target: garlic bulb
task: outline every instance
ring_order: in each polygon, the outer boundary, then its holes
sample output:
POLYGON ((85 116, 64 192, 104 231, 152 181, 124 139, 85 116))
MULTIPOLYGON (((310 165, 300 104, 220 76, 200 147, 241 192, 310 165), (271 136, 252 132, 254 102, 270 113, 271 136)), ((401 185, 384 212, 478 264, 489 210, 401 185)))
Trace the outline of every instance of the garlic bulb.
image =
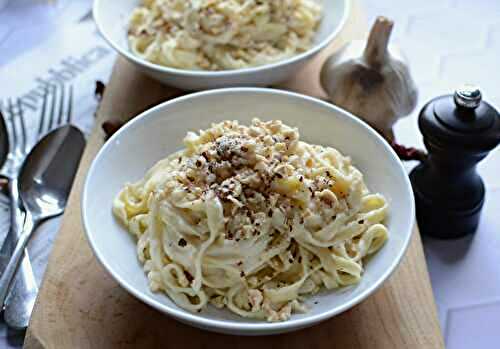
POLYGON ((392 21, 383 17, 378 17, 366 42, 359 40, 347 44, 340 50, 329 58, 322 67, 321 76, 321 83, 333 103, 349 111, 364 120, 378 131, 387 139, 392 141, 394 137, 392 127, 398 118, 408 115, 416 107, 418 93, 409 71, 406 61, 400 51, 395 47, 388 44, 393 25, 392 21))

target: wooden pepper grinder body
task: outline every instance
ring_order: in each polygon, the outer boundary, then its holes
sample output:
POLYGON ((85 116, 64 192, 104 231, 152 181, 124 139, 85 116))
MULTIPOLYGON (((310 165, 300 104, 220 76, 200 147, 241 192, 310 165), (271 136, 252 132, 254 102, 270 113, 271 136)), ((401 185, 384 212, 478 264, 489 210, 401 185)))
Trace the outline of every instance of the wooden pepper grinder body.
POLYGON ((434 237, 446 239, 457 238, 473 233, 477 228, 485 194, 485 188, 482 180, 476 170, 476 164, 500 143, 500 115, 492 106, 481 100, 481 92, 475 86, 465 85, 452 95, 439 97, 429 102, 422 110, 419 116, 419 127, 424 137, 424 141, 429 153, 429 158, 411 172, 410 177, 415 194, 418 224, 421 232, 434 237))

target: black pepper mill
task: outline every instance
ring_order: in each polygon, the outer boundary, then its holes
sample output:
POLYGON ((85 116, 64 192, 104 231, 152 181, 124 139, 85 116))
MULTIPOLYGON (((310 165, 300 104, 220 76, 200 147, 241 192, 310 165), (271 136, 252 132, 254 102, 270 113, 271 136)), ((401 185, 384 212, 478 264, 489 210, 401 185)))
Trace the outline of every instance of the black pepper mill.
POLYGON ((476 164, 488 155, 500 142, 500 114, 490 105, 482 100, 481 92, 476 86, 464 85, 452 95, 442 96, 432 100, 424 106, 419 116, 419 127, 424 137, 424 141, 429 153, 429 157, 409 174, 415 195, 417 216, 420 231, 424 234, 439 238, 447 239, 458 238, 476 231, 485 195, 485 188, 482 180, 476 171, 476 164))

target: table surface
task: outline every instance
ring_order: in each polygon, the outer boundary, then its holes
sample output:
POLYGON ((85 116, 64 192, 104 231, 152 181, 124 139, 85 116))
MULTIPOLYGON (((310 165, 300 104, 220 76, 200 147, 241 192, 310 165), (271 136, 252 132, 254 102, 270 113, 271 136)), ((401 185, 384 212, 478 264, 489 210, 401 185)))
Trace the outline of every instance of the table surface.
MULTIPOLYGON (((396 124, 396 135, 399 141, 407 145, 423 146, 418 130, 416 115, 420 107, 432 97, 451 92, 458 84, 469 81, 480 85, 487 100, 494 105, 500 106, 500 90, 495 87, 500 74, 496 68, 500 49, 500 3, 495 1, 439 0, 431 2, 422 2, 391 0, 365 0, 364 4, 371 21, 380 14, 393 18, 396 23, 393 41, 400 45, 410 60, 413 73, 420 91, 419 105, 413 114, 396 124)), ((455 241, 440 241, 424 238, 425 252, 442 328, 448 348, 481 348, 492 347, 500 341, 500 334, 496 325, 500 320, 500 273, 497 266, 500 255, 500 214, 500 148, 481 163, 480 170, 487 187, 487 198, 479 228, 475 236, 455 241)), ((6 67, 28 54, 35 41, 38 48, 43 48, 54 35, 71 30, 90 7, 90 0, 59 1, 55 3, 31 0, 20 0, 15 2, 11 1, 0 13, 0 79, 11 75, 6 67), (23 25, 31 19, 37 19, 36 24, 28 28, 23 25), (68 7, 72 9, 71 16, 60 16, 68 7), (22 12, 23 21, 18 20, 22 12)), ((30 245, 38 279, 40 279, 48 253, 48 247, 58 226, 58 221, 53 221, 43 228, 44 239, 38 238, 30 245)), ((78 91, 79 126, 88 130, 92 122, 90 110, 96 106, 90 97, 93 91, 87 87, 78 91)), ((7 332, 3 323, 0 327, 0 334, 4 339, 0 347, 18 347, 23 340, 20 334, 7 332)), ((0 87, 0 97, 16 97, 24 92, 25 87, 18 84, 7 87, 0 87)), ((0 199, 0 231, 5 231, 8 217, 5 207, 5 199, 0 199)), ((112 67, 109 63, 107 67, 100 67, 98 78, 106 80, 112 67)), ((408 170, 415 164, 408 163, 408 170)))

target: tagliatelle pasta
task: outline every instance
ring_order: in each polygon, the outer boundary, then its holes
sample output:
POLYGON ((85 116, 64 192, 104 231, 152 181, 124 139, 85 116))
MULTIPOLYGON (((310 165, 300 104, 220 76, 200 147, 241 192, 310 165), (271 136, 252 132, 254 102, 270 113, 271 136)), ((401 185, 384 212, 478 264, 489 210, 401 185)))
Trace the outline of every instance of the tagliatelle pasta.
POLYGON ((311 47, 315 33, 322 16, 322 6, 315 0, 143 0, 141 5, 134 10, 130 20, 128 38, 131 52, 153 63, 176 68, 195 70, 223 70, 236 69, 267 64, 290 57, 305 51, 311 47))
POLYGON ((333 148, 309 144, 299 140, 299 131, 277 121, 263 122, 255 118, 250 126, 244 126, 235 121, 224 121, 198 133, 189 132, 184 141, 186 148, 157 163, 142 180, 125 186, 113 203, 113 213, 137 239, 137 253, 147 275, 152 290, 166 293, 176 304, 190 311, 201 311, 209 303, 221 308, 225 307, 243 317, 280 321, 289 319, 292 313, 306 311, 303 301, 305 296, 313 294, 324 288, 329 290, 358 283, 362 277, 364 257, 377 252, 388 238, 388 231, 383 223, 387 213, 387 203, 382 195, 370 193, 364 183, 362 174, 351 163, 350 159, 333 148))

